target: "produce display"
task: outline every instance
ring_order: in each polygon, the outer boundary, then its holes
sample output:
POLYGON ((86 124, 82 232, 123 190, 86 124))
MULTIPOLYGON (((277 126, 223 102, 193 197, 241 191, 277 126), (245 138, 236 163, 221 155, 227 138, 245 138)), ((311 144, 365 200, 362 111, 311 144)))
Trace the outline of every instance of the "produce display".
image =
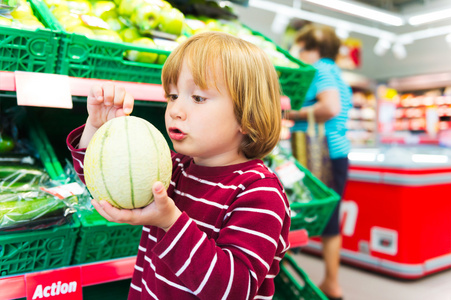
POLYGON ((0 136, 2 140, 0 150, 0 231, 5 231, 27 229, 40 229, 55 225, 64 224, 70 220, 70 215, 75 212, 76 208, 79 204, 79 199, 76 195, 58 196, 53 195, 47 191, 65 183, 52 180, 39 159, 40 153, 24 133, 23 127, 15 123, 25 116, 20 113, 24 110, 18 109, 16 110, 8 110, 8 114, 0 115, 0 136))
POLYGON ((303 181, 305 174, 296 166, 294 157, 283 150, 280 146, 276 146, 276 148, 269 154, 263 160, 266 165, 277 174, 284 188, 290 203, 308 203, 313 199, 310 191, 303 181))
MULTIPOLYGON (((231 11, 230 7, 222 8, 216 1, 191 1, 187 4, 174 1, 174 5, 164 0, 33 0, 37 3, 43 2, 62 29, 69 33, 74 33, 94 39, 118 43, 130 43, 148 48, 171 51, 187 38, 197 33, 207 31, 220 31, 229 33, 240 37, 255 44, 265 50, 274 65, 292 68, 299 68, 297 64, 289 60, 286 55, 278 51, 276 45, 262 36, 254 33, 238 21, 231 11)), ((25 0, 0 0, 8 2, 9 9, 0 10, 0 26, 10 26, 33 30, 45 27, 34 14, 29 2, 25 0)), ((127 51, 123 54, 128 60, 156 64, 163 64, 167 55, 159 55, 155 53, 131 51, 127 51)))
POLYGON ((38 19, 34 14, 32 9, 29 3, 25 0, 6 0, 0 1, 1 6, 0 7, 0 26, 9 26, 17 28, 34 30, 38 28, 46 28, 38 19))
POLYGON ((100 127, 90 141, 86 151, 84 163, 84 171, 86 184, 94 199, 99 201, 105 200, 117 207, 130 209, 143 207, 153 202, 153 194, 150 188, 155 181, 161 181, 167 190, 172 174, 172 163, 170 149, 162 133, 146 120, 132 116, 125 116, 112 119, 100 127))

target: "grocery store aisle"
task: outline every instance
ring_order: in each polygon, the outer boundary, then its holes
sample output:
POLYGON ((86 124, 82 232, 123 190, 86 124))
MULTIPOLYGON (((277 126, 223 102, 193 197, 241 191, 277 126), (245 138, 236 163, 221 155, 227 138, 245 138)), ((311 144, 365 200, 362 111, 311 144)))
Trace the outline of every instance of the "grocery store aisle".
MULTIPOLYGON (((405 280, 389 277, 381 274, 368 272, 362 269, 343 264, 340 266, 340 279, 344 292, 344 300, 426 300, 451 300, 451 269, 415 280, 405 280)), ((296 260, 298 265, 307 273, 309 277, 315 284, 319 284, 323 273, 323 266, 321 258, 313 255, 302 253, 292 254, 296 260)))

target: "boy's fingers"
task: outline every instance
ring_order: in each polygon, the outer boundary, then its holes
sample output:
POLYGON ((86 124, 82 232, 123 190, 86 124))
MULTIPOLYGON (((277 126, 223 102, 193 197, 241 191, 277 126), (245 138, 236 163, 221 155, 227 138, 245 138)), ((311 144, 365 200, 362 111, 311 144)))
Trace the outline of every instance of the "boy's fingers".
POLYGON ((108 221, 112 221, 112 219, 109 214, 106 213, 102 206, 97 200, 93 199, 92 201, 91 199, 91 203, 99 214, 106 218, 108 221))
POLYGON ((124 103, 125 95, 126 93, 124 88, 120 86, 115 86, 114 97, 113 102, 114 100, 114 106, 118 107, 122 107, 124 103))
POLYGON ((134 106, 134 98, 129 93, 125 93, 124 103, 123 104, 123 108, 124 114, 129 115, 131 114, 134 106))
POLYGON ((94 101, 97 102, 101 102, 103 99, 103 91, 102 87, 98 85, 95 85, 91 87, 88 97, 89 98, 94 101))
POLYGON ((114 101, 115 91, 115 89, 114 84, 110 83, 105 83, 103 86, 103 93, 104 101, 105 105, 112 105, 114 101))

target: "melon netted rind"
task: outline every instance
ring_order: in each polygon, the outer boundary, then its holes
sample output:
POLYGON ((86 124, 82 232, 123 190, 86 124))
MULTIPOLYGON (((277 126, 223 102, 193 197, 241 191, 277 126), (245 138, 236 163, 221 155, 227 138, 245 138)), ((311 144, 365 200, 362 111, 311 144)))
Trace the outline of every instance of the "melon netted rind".
POLYGON ((116 207, 130 209, 143 207, 148 205, 154 200, 152 190, 153 183, 160 180, 167 189, 169 185, 172 173, 172 165, 170 149, 162 133, 150 123, 144 119, 132 116, 125 116, 112 119, 99 128, 91 140, 86 151, 84 163, 84 172, 86 184, 94 199, 99 201, 106 200, 116 207))

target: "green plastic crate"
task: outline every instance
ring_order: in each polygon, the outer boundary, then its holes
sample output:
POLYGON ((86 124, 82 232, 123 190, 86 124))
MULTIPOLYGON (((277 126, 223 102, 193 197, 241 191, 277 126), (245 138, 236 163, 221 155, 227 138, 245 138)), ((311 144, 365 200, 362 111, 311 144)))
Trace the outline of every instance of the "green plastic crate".
POLYGON ((314 77, 316 70, 313 66, 306 64, 295 58, 287 51, 276 44, 270 39, 258 32, 249 28, 254 35, 263 37, 266 40, 274 44, 279 52, 285 55, 285 57, 299 66, 298 68, 294 68, 278 66, 274 66, 279 76, 279 81, 284 95, 290 98, 291 109, 296 110, 301 108, 305 98, 308 89, 314 77))
POLYGON ((80 224, 76 218, 72 218, 72 222, 64 225, 56 226, 47 229, 15 232, 10 232, 0 235, 0 276, 8 276, 14 274, 31 272, 67 266, 70 264, 80 224))
MULTIPOLYGON (((41 29, 31 30, 14 28, 0 25, 0 71, 23 71, 49 73, 55 73, 60 40, 57 32, 47 28, 41 29)), ((30 2, 31 6, 36 17, 45 25, 45 19, 40 13, 34 4, 30 2)))
POLYGON ((320 236, 324 228, 327 224, 331 215, 335 208, 340 198, 340 196, 333 190, 329 188, 317 178, 307 169, 301 165, 298 161, 295 161, 296 166, 305 174, 303 181, 312 194, 313 200, 306 203, 296 202, 289 204, 293 214, 291 220, 291 230, 306 229, 309 237, 320 236))
POLYGON ((40 159, 47 172, 51 180, 59 180, 64 181, 67 177, 62 167, 47 136, 45 132, 39 123, 31 116, 28 121, 29 123, 29 137, 33 144, 36 149, 40 159))
POLYGON ((292 257, 287 253, 280 264, 280 273, 274 278, 275 288, 275 294, 273 298, 275 300, 329 300, 320 289, 311 281, 306 273, 300 268, 292 257))
POLYGON ((124 52, 128 50, 169 55, 171 51, 160 50, 139 46, 129 43, 117 43, 88 38, 83 35, 72 33, 68 33, 61 25, 51 12, 45 3, 41 0, 30 0, 39 10, 42 15, 45 16, 47 26, 61 33, 61 38, 60 49, 55 73, 73 77, 102 79, 161 84, 161 75, 162 65, 128 61, 124 56, 124 52))
POLYGON ((107 221, 94 209, 92 213, 83 215, 80 218, 81 225, 79 235, 72 262, 72 264, 78 264, 98 261, 136 255, 138 251, 139 243, 142 231, 142 226, 135 226, 127 224, 121 224, 107 221))

